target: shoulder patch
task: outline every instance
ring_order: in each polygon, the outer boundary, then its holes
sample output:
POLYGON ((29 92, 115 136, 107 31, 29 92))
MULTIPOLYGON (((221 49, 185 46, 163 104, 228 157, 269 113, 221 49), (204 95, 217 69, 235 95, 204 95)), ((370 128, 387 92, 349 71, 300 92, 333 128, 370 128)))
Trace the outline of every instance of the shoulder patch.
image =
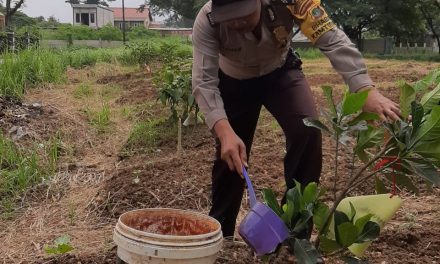
POLYGON ((322 6, 320 0, 297 0, 293 6, 288 7, 297 21, 300 23, 300 28, 304 35, 313 43, 314 43, 325 33, 336 27, 336 26, 330 18, 322 6))

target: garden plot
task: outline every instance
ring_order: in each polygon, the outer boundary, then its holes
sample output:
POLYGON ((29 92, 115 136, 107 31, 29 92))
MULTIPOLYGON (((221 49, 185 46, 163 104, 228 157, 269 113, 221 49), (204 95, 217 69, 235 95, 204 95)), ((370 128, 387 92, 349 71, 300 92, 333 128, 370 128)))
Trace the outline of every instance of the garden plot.
MULTIPOLYGON (((38 124, 39 129, 31 129, 36 136, 17 139, 18 144, 30 144, 37 139, 48 139, 61 133, 60 153, 57 172, 50 181, 31 189, 31 195, 20 201, 18 209, 0 220, 0 239, 5 242, 0 245, 0 260, 9 263, 116 263, 116 249, 112 239, 112 231, 119 215, 129 210, 148 207, 170 207, 180 209, 189 209, 204 213, 209 211, 211 166, 214 156, 214 143, 211 133, 205 125, 183 128, 181 156, 176 155, 177 143, 175 127, 164 122, 169 115, 169 110, 156 101, 158 94, 148 74, 133 67, 125 67, 97 64, 96 66, 80 70, 70 70, 68 82, 48 90, 44 88, 29 91, 24 100, 26 104, 23 109, 29 113, 27 124, 38 124), (54 246, 54 239, 69 234, 73 251, 56 257, 50 256, 44 250, 45 245, 54 246), (41 104, 41 110, 34 114, 33 103, 41 104)), ((367 256, 371 263, 440 263, 440 243, 437 238, 440 228, 440 201, 438 188, 430 189, 420 183, 421 191, 419 197, 403 190, 398 190, 404 201, 403 206, 368 250, 367 256)), ((281 129, 267 111, 263 110, 256 134, 250 162, 250 172, 256 189, 272 188, 280 197, 283 190, 283 168, 284 142, 281 129)), ((380 89, 394 100, 398 100, 399 93, 393 84, 402 78, 411 83, 440 65, 429 63, 367 60, 373 80, 377 81, 380 89)), ((325 99, 319 87, 328 83, 342 89, 342 79, 334 73, 326 59, 305 61, 305 72, 309 79, 317 104, 324 105, 325 99)), ((261 263, 238 236, 235 241, 226 241, 216 263, 261 263)), ((324 137, 324 164, 321 184, 328 189, 332 189, 334 156, 331 150, 334 143, 330 138, 324 137)), ((341 156, 341 173, 346 176, 351 168, 350 153, 344 152, 341 156)), ((374 185, 365 184, 351 194, 362 195, 374 194, 374 185)), ((294 263, 294 258, 284 251, 273 263, 294 263)), ((23 126, 18 120, 10 120, 2 128, 5 133, 13 126, 23 126)), ((19 104, 8 101, 2 112, 19 108, 19 104)), ((249 205, 244 200, 238 221, 246 215, 249 205)), ((343 263, 335 258, 329 258, 326 263, 343 263)), ((341 175, 339 179, 340 185, 347 180, 341 175)), ((329 193, 325 198, 329 202, 332 198, 329 193)))

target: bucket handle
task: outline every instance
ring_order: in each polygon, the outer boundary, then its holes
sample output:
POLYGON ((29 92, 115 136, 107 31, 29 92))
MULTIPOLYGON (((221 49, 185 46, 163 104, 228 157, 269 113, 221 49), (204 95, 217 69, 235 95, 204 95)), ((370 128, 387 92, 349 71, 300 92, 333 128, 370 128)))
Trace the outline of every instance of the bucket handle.
POLYGON ((242 169, 243 171, 243 175, 245 179, 248 189, 250 204, 251 208, 255 205, 257 201, 255 192, 252 185, 250 178, 245 167, 243 165, 242 169))

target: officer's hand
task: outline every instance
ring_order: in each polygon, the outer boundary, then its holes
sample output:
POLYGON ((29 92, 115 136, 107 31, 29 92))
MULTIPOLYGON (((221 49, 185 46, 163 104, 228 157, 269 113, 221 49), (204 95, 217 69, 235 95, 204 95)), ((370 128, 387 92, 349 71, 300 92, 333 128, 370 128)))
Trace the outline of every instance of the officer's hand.
POLYGON ((366 102, 363 108, 363 112, 370 112, 377 113, 381 119, 386 122, 390 122, 399 120, 401 115, 400 109, 398 104, 392 101, 381 94, 377 89, 371 88, 366 102))
POLYGON ((214 129, 220 141, 221 145, 221 159, 225 161, 231 171, 237 171, 241 176, 242 172, 242 167, 243 165, 247 166, 246 148, 243 142, 235 133, 227 120, 220 120, 215 124, 214 129))

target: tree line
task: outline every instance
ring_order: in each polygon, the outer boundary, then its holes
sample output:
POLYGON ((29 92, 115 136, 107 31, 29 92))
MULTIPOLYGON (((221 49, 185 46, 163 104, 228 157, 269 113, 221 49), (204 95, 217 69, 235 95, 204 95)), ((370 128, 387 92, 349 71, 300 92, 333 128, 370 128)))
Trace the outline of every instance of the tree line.
MULTIPOLYGON (((366 36, 389 37, 393 37, 396 42, 400 42, 411 41, 421 39, 428 34, 434 38, 440 46, 440 0, 435 0, 322 0, 324 6, 332 18, 341 29, 343 29, 350 38, 358 41, 366 36)), ((191 27, 194 20, 199 10, 208 0, 146 0, 144 5, 140 5, 140 9, 145 8, 147 5, 151 10, 153 14, 166 16, 168 25, 187 27, 191 27)), ((12 16, 22 7, 26 0, 0 0, 0 12, 4 12, 7 26, 11 21, 12 16)), ((112 0, 62 0, 68 3, 73 4, 85 3, 90 4, 97 4, 107 6, 112 0)))
MULTIPOLYGON (((393 37, 396 42, 403 42, 407 41, 412 42, 418 39, 422 39, 427 34, 431 35, 437 42, 440 46, 440 0, 389 0, 385 1, 381 0, 322 0, 324 6, 329 14, 335 22, 350 38, 358 41, 366 36, 389 37, 393 37)), ((208 0, 146 0, 145 5, 150 7, 155 14, 160 14, 167 15, 171 23, 177 23, 189 27, 194 20, 199 10, 208 0)))

